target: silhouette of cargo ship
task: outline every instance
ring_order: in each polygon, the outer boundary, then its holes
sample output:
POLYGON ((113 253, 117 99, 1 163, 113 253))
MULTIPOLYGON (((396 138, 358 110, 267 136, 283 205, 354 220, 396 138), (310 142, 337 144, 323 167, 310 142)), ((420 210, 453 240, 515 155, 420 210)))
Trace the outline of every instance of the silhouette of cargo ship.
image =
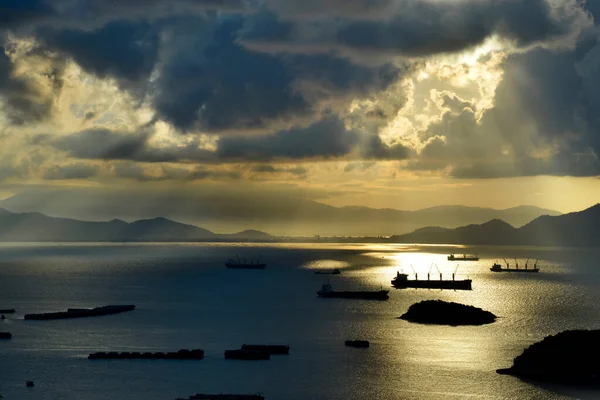
POLYGON ((25 320, 43 320, 66 319, 108 315, 115 314, 134 310, 136 306, 134 305, 109 305, 105 306, 88 309, 86 308, 70 308, 65 312, 56 312, 32 314, 26 314, 24 317, 25 320))
POLYGON ((439 279, 430 279, 430 272, 427 273, 427 279, 418 279, 418 275, 415 273, 415 279, 408 279, 408 274, 398 272, 395 278, 391 282, 393 286, 398 289, 411 288, 443 289, 464 290, 472 290, 472 279, 455 280, 455 276, 456 270, 452 275, 452 280, 444 280, 442 274, 438 268, 439 275, 439 279))
POLYGON ((525 264, 525 268, 520 268, 517 260, 515 259, 516 266, 513 268, 511 268, 508 262, 504 259, 506 266, 504 269, 499 263, 495 262, 489 271, 496 272, 506 272, 529 273, 535 273, 539 272, 539 268, 537 266, 537 258, 533 267, 529 269, 528 265, 529 257, 525 264))
POLYGON ((465 254, 457 256, 455 254, 451 254, 447 257, 448 261, 478 261, 479 259, 478 255, 477 254, 471 255, 465 254))
POLYGON ((334 291, 332 285, 328 283, 322 285, 322 289, 317 292, 318 296, 324 298, 341 298, 350 299, 373 300, 389 300, 388 290, 370 291, 334 291))
POLYGON ((227 268, 238 269, 266 269, 266 263, 259 263, 259 258, 255 258, 257 259, 252 258, 249 263, 245 258, 241 259, 236 255, 236 260, 230 259, 226 261, 225 265, 227 268))

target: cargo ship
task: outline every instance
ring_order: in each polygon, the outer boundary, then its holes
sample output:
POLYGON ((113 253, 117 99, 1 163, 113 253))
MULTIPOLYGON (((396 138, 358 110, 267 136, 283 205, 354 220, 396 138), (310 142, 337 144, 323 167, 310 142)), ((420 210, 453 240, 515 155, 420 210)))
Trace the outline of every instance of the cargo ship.
POLYGON ((519 265, 515 258, 516 267, 511 268, 509 264, 505 259, 506 266, 504 269, 499 263, 495 262, 489 271, 496 272, 507 272, 530 273, 535 273, 539 272, 539 268, 537 266, 537 258, 532 268, 528 268, 528 264, 529 258, 526 262, 524 268, 519 268, 519 265))
POLYGON ((455 254, 451 254, 447 257, 448 261, 478 261, 479 259, 478 255, 477 254, 471 255, 465 254, 456 256, 455 254))
POLYGON ((240 350, 251 350, 267 352, 271 355, 285 355, 289 354, 290 346, 288 345, 255 345, 243 344, 240 350))
POLYGON ((318 274, 323 274, 328 275, 326 274, 336 275, 341 273, 339 269, 333 269, 329 270, 317 270, 313 273, 318 274))
POLYGON ((13 308, 11 309, 0 309, 0 314, 4 314, 15 313, 16 310, 13 308))
POLYGON ((349 347, 364 348, 368 348, 370 345, 369 341, 365 340, 346 340, 345 342, 345 346, 349 347))
MULTIPOLYGON (((187 400, 263 400, 266 398, 259 394, 254 395, 246 394, 196 394, 189 397, 187 400)), ((185 400, 183 399, 176 399, 179 400, 185 400)))
POLYGON ((225 265, 227 268, 238 269, 266 269, 266 263, 259 263, 259 258, 255 258, 257 259, 252 258, 249 263, 245 258, 241 259, 236 254, 236 260, 230 259, 226 261, 225 265))
POLYGON ((389 300, 388 290, 370 291, 334 291, 332 285, 328 283, 323 284, 321 290, 317 291, 318 296, 324 298, 341 298, 350 299, 373 300, 389 300))
POLYGON ((135 310, 135 305, 109 305, 90 309, 86 308, 70 308, 66 311, 34 314, 26 314, 24 317, 25 320, 43 320, 66 319, 87 317, 109 315, 135 310))
POLYGON ((472 290, 472 280, 468 279, 460 280, 456 280, 454 272, 452 275, 452 280, 443 280, 441 272, 439 280, 434 279, 430 279, 430 275, 428 272, 426 280, 419 280, 417 275, 415 273, 415 279, 409 280, 408 278, 408 274, 397 272, 396 277, 391 282, 393 286, 398 289, 411 288, 443 289, 466 290, 472 290))
POLYGON ((234 349, 232 350, 225 350, 224 355, 224 359, 245 360, 270 360, 270 353, 265 350, 260 350, 238 349, 234 349))

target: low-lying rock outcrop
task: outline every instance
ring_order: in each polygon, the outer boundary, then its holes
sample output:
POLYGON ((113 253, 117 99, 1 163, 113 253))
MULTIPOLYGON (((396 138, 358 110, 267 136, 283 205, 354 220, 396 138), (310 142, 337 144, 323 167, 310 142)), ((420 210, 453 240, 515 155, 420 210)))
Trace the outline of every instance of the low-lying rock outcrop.
POLYGON ((492 313, 473 306, 465 305, 457 303, 438 300, 425 300, 410 306, 408 311, 399 318, 412 322, 430 324, 436 324, 456 326, 459 325, 480 325, 494 322, 497 317, 492 313))
POLYGON ((524 350, 522 354, 515 358, 511 367, 497 370, 498 373, 512 375, 520 378, 551 383, 583 385, 600 385, 600 343, 600 330, 568 330, 546 337, 541 341, 533 344, 524 350))

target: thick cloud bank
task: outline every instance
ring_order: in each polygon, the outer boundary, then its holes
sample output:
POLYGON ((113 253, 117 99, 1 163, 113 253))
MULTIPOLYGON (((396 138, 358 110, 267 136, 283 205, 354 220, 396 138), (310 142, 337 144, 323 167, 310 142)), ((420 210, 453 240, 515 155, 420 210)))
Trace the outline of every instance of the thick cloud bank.
MULTIPOLYGON (((124 0, 113 3, 99 0, 0 0, 0 123, 4 126, 37 126, 28 145, 65 155, 65 163, 54 161, 42 175, 47 179, 81 179, 98 176, 98 169, 89 162, 184 163, 252 163, 264 170, 272 162, 343 159, 352 160, 395 160, 408 172, 436 171, 460 178, 488 178, 530 175, 599 175, 600 81, 600 32, 593 21, 600 9, 599 1, 553 0, 346 0, 124 0), (99 83, 116 87, 131 109, 126 112, 144 115, 145 121, 132 123, 118 107, 84 114, 76 123, 60 120, 68 110, 95 104, 67 103, 77 87, 80 93, 99 83), (480 69, 496 51, 505 57, 493 67, 498 79, 492 84, 468 75, 480 69), (451 85, 448 69, 464 68, 463 78, 480 85, 477 95, 464 95, 465 84, 451 85), (486 48, 492 41, 496 47, 479 55, 468 67, 457 56, 486 48), (420 97, 427 112, 419 117, 409 114, 420 97), (411 136, 406 133, 407 120, 413 125, 411 136), (485 108, 477 97, 488 97, 485 108), (82 74, 72 73, 74 64, 82 74)), ((162 175, 191 180, 206 176, 236 178, 199 168, 195 175, 172 173, 162 175)), ((122 168, 116 176, 138 177, 136 168, 122 168)))

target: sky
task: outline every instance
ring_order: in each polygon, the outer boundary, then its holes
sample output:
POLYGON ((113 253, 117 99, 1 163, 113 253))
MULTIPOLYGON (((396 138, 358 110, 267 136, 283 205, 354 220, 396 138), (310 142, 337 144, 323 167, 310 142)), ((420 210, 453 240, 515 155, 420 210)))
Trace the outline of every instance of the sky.
POLYGON ((155 213, 189 202, 213 207, 227 202, 234 210, 250 202, 272 207, 315 201, 335 206, 353 205, 411 210, 447 204, 502 208, 528 204, 565 212, 587 208, 600 200, 600 112, 600 28, 594 21, 600 17, 600 0, 0 0, 0 198, 14 198, 31 209, 65 215, 75 206, 88 209, 91 216, 110 205, 112 211, 152 205, 155 213))

